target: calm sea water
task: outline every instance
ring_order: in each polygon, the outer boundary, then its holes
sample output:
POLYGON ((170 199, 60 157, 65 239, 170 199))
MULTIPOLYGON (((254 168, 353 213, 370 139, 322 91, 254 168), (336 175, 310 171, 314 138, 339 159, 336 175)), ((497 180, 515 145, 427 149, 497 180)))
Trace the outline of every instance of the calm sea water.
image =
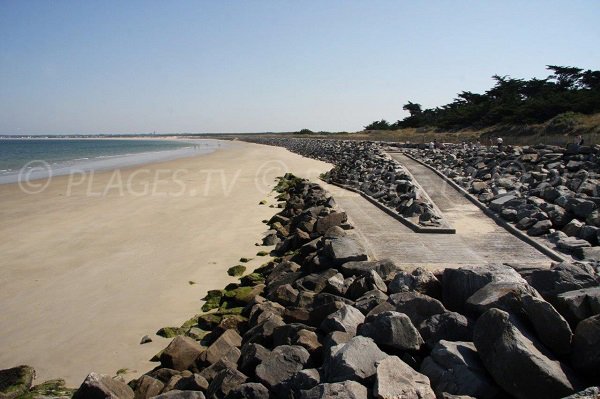
MULTIPOLYGON (((53 175, 67 174, 73 170, 101 170, 165 160, 211 152, 222 145, 219 141, 211 140, 178 141, 174 140, 137 140, 115 139, 0 139, 0 183, 7 183, 17 181, 18 175, 28 168, 39 168, 41 162, 50 167, 53 175)), ((44 178, 43 172, 35 177, 44 178)))

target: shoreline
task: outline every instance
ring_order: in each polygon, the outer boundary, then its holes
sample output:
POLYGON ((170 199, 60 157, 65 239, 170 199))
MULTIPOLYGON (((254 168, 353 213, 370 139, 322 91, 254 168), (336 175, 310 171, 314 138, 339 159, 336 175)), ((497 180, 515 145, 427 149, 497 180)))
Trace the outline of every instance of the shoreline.
POLYGON ((54 141, 58 140, 81 141, 89 140, 166 141, 189 143, 189 147, 151 151, 99 156, 63 160, 49 163, 45 160, 31 160, 23 167, 5 174, 0 174, 0 185, 5 184, 17 183, 25 177, 27 181, 41 180, 75 173, 108 171, 120 168, 132 167, 155 163, 208 154, 227 145, 223 140, 209 139, 191 140, 193 139, 133 138, 116 139, 108 138, 101 139, 91 138, 78 138, 74 139, 58 138, 51 138, 31 139, 9 139, 13 140, 45 140, 54 141), (25 166, 32 164, 26 171, 25 166))
POLYGON ((268 259, 256 256, 260 248, 253 244, 261 240, 265 228, 261 221, 270 218, 277 210, 260 204, 284 166, 298 175, 315 178, 331 166, 325 163, 304 158, 282 149, 236 142, 226 149, 199 156, 87 174, 83 182, 77 184, 68 176, 57 176, 40 194, 26 194, 15 184, 0 185, 0 198, 2 202, 0 235, 11 238, 0 243, 0 262, 3 271, 0 281, 0 302, 5 310, 4 322, 0 328, 0 346, 13 349, 0 354, 0 369, 28 363, 37 370, 37 381, 64 377, 68 385, 76 385, 92 370, 112 375, 121 369, 127 369, 126 378, 132 378, 154 367, 148 360, 169 342, 153 334, 161 327, 181 324, 192 314, 200 313, 200 300, 209 289, 221 287, 237 279, 227 276, 226 269, 239 263, 240 257, 255 258, 246 265, 250 271, 268 259), (153 343, 139 345, 144 334, 152 337, 153 343), (150 185, 158 174, 154 187, 145 193, 138 188, 150 185))

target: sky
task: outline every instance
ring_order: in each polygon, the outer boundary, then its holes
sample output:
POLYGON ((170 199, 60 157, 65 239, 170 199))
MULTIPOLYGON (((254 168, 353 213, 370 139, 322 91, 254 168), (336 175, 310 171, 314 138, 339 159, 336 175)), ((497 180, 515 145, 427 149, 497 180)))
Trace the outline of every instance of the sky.
POLYGON ((392 122, 407 116, 401 107, 409 101, 420 103, 426 108, 447 104, 461 91, 483 92, 493 85, 492 74, 507 75, 517 78, 547 77, 546 64, 600 69, 600 0, 539 1, 535 0, 469 1, 454 0, 422 1, 283 0, 163 1, 0 0, 0 134, 162 133, 295 131, 306 128, 316 131, 358 131, 373 120, 385 119, 392 122))

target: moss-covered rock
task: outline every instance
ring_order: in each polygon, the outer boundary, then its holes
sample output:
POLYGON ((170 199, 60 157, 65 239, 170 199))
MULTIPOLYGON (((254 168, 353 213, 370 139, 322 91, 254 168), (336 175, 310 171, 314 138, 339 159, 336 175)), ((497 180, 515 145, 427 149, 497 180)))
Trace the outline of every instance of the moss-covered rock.
POLYGON ((206 295, 202 300, 206 301, 204 305, 202 307, 202 311, 207 312, 213 309, 215 309, 219 307, 223 293, 222 290, 209 290, 206 295))
POLYGON ((253 259, 251 258, 249 258, 243 257, 239 259, 240 262, 245 263, 249 262, 253 259))
POLYGON ((202 340, 209 332, 201 329, 197 327, 192 327, 187 331, 185 335, 198 341, 202 340))
POLYGON ((186 331, 186 329, 185 328, 177 327, 161 327, 156 333, 156 335, 166 338, 173 338, 176 336, 181 335, 185 335, 186 331))
POLYGON ((268 256, 269 254, 269 252, 267 251, 260 251, 255 255, 263 257, 264 256, 268 256))
POLYGON ((239 287, 233 290, 225 291, 223 296, 222 307, 224 302, 228 303, 228 308, 232 307, 232 305, 245 305, 251 301, 264 290, 264 285, 260 285, 250 286, 245 286, 239 287))
POLYGON ((201 315, 198 319, 198 327, 203 330, 207 330, 210 331, 218 325, 222 319, 222 314, 218 312, 216 313, 208 313, 201 315))
POLYGON ((254 272, 254 273, 249 274, 244 276, 240 278, 240 284, 243 286, 253 286, 259 284, 261 284, 265 282, 265 278, 262 274, 254 272))
POLYGON ((255 269, 253 273, 258 273, 266 277, 267 275, 271 273, 271 272, 275 266, 275 262, 267 262, 262 265, 256 269, 255 269))
POLYGON ((0 398, 5 399, 13 399, 28 392, 32 385, 35 374, 34 369, 29 366, 23 365, 5 370, 0 370, 0 398))
MULTIPOLYGON (((235 277, 243 275, 243 274, 246 270, 246 267, 241 265, 237 265, 228 269, 227 273, 229 276, 233 276, 235 277)), ((244 259, 246 258, 241 258, 244 259)))
POLYGON ((71 398, 76 389, 66 388, 64 379, 56 379, 54 380, 50 380, 37 385, 31 388, 30 391, 18 397, 18 399, 31 399, 43 397, 60 398, 71 398))

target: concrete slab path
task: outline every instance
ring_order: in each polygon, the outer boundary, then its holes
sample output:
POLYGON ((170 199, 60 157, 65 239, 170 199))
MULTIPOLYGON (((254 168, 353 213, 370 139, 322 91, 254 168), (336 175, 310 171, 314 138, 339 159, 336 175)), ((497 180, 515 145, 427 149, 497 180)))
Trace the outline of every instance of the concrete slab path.
POLYGON ((377 259, 390 259, 396 263, 408 267, 425 267, 433 270, 449 267, 459 267, 465 265, 482 265, 492 263, 509 263, 532 266, 550 266, 552 260, 533 247, 517 238, 495 222, 432 171, 420 164, 401 154, 389 154, 409 170, 456 230, 456 234, 420 234, 414 232, 375 206, 358 194, 332 185, 324 185, 331 192, 339 205, 346 211, 351 222, 355 225, 356 231, 366 242, 371 255, 377 259))

